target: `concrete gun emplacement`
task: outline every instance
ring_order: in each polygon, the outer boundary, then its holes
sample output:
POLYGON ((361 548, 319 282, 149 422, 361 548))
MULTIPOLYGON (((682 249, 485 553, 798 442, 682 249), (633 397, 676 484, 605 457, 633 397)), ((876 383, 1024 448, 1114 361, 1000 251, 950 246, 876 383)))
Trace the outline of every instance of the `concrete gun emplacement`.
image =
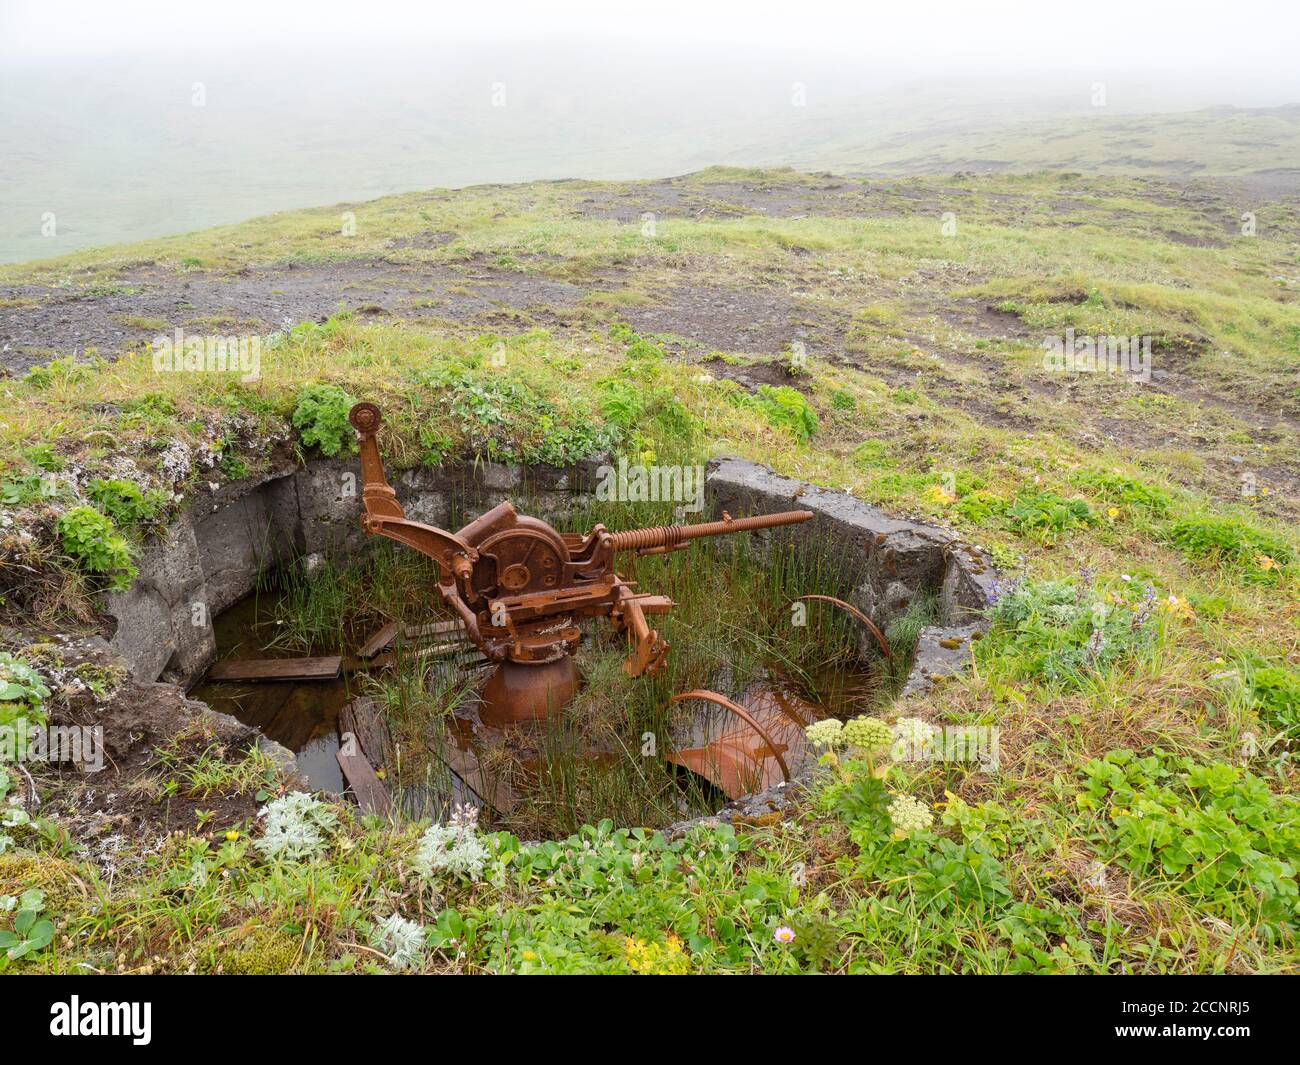
POLYGON ((614 568, 619 554, 656 555, 687 548, 692 540, 801 523, 813 517, 812 511, 793 511, 710 522, 612 532, 599 523, 586 534, 559 533, 543 520, 519 514, 509 501, 502 502, 454 533, 407 519, 385 474, 376 438, 382 415, 373 403, 357 403, 348 418, 358 435, 363 479, 363 528, 370 534, 388 537, 427 555, 439 565, 439 595, 463 625, 468 637, 496 667, 482 688, 481 718, 489 724, 512 724, 544 717, 561 709, 576 691, 577 675, 574 656, 581 638, 580 621, 592 617, 607 616, 617 632, 627 632, 632 648, 623 668, 633 678, 662 668, 669 646, 647 619, 668 612, 675 604, 665 596, 637 592, 614 568))

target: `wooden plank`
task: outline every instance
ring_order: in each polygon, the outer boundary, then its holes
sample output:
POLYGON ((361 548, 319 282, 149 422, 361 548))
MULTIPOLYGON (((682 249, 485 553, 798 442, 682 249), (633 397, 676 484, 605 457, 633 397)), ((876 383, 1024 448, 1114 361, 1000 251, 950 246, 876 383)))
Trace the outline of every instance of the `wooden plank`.
POLYGON ((389 767, 395 764, 392 740, 387 722, 370 697, 360 696, 350 701, 341 708, 339 718, 339 729, 341 733, 350 733, 354 735, 365 757, 376 767, 389 767))
POLYGON ((394 622, 388 622, 375 632, 357 652, 360 657, 368 659, 373 657, 389 645, 396 636, 399 628, 398 623, 394 622))
POLYGON ((462 642, 450 643, 435 644, 416 648, 410 653, 415 657, 443 657, 464 654, 473 652, 477 654, 477 648, 462 642))
POLYGON ((403 629, 403 636, 408 639, 415 639, 428 636, 463 631, 465 627, 463 622, 458 619, 430 623, 414 626, 408 626, 403 629))
POLYGON ((342 661, 340 655, 310 658, 252 659, 222 661, 213 665, 207 676, 207 680, 212 682, 278 680, 309 680, 332 679, 339 677, 342 661))
MULTIPOLYGON (((408 660, 429 656, 454 657, 460 660, 455 663, 456 668, 474 669, 486 664, 491 664, 476 647, 470 644, 459 644, 452 646, 409 650, 404 652, 408 660)), ((398 652, 386 651, 368 660, 357 657, 350 657, 343 660, 341 668, 345 674, 386 669, 398 663, 398 652)))
POLYGON ((350 733, 345 733, 341 738, 341 744, 336 756, 345 780, 363 812, 382 816, 388 813, 390 802, 388 791, 369 762, 361 752, 355 737, 350 733))
POLYGON ((509 813, 517 803, 517 798, 507 783, 497 775, 490 776, 482 767, 476 754, 472 749, 459 746, 454 738, 450 737, 441 749, 434 752, 452 773, 480 802, 492 807, 499 813, 509 813))

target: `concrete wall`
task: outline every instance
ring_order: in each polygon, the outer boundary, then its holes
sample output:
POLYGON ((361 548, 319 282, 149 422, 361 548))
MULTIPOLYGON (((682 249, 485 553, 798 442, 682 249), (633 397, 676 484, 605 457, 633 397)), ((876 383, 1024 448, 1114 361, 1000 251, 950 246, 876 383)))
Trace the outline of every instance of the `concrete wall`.
MULTIPOLYGON (((315 556, 345 562, 373 549, 379 541, 361 531, 359 462, 354 459, 317 461, 272 472, 261 480, 225 485, 205 500, 195 503, 140 551, 138 578, 127 593, 105 595, 105 610, 118 623, 110 642, 141 683, 160 679, 188 686, 200 678, 216 656, 211 620, 254 590, 259 574, 291 559, 315 556)), ((521 468, 482 463, 478 466, 396 472, 391 481, 410 519, 453 529, 504 499, 529 500, 530 513, 560 518, 575 505, 575 488, 592 482, 594 469, 521 468)))
MULTIPOLYGON (((776 475, 767 467, 729 457, 710 463, 705 490, 715 516, 725 510, 734 517, 796 509, 812 510, 814 517, 809 522, 759 534, 774 542, 815 542, 840 569, 844 585, 840 597, 858 607, 882 629, 923 590, 939 595, 938 623, 923 631, 905 694, 926 690, 935 678, 956 672, 968 656, 969 642, 979 630, 997 573, 988 558, 951 531, 890 516, 844 492, 831 491, 776 475)), ((863 632, 859 645, 864 656, 873 650, 874 638, 863 632)))
MULTIPOLYGON (((262 479, 224 486, 206 500, 196 503, 142 550, 138 578, 128 593, 107 595, 106 610, 118 622, 111 643, 142 683, 161 679, 184 685, 197 681, 215 656, 212 619, 255 589, 258 574, 292 559, 315 556, 345 562, 373 548, 378 542, 361 531, 359 465, 355 459, 321 460, 276 471, 262 479)), ((773 474, 770 469, 737 459, 725 459, 709 464, 706 495, 715 514, 727 509, 734 517, 790 509, 812 509, 815 519, 803 525, 754 534, 771 542, 814 543, 839 566, 844 581, 840 593, 884 627, 922 589, 940 594, 940 623, 922 636, 919 684, 941 659, 947 670, 954 640, 968 641, 995 575, 987 559, 947 530, 891 517, 844 493, 829 491, 773 474)), ((453 528, 507 497, 536 514, 561 521, 594 482, 594 462, 571 470, 492 465, 403 471, 392 480, 408 516, 426 523, 453 528)), ((863 654, 874 649, 863 633, 863 654)))

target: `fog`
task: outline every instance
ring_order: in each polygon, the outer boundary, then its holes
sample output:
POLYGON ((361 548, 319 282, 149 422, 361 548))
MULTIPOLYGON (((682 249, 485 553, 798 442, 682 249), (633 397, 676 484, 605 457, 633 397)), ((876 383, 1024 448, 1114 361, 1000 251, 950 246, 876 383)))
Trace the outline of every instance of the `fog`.
POLYGON ((42 257, 86 246, 178 232, 277 210, 360 199, 417 188, 562 177, 623 178, 665 176, 715 164, 804 166, 872 173, 879 146, 903 143, 909 135, 998 130, 1034 119, 1096 115, 1098 86, 1104 87, 1105 115, 1182 111, 1210 106, 1269 107, 1300 101, 1294 50, 1300 24, 1295 4, 1192 4, 1145 11, 1130 3, 915 3, 882 7, 814 2, 709 5, 675 0, 627 9, 603 3, 445 5, 384 3, 71 3, 0 1, 0 261, 42 257), (41 230, 48 215, 58 219, 55 235, 41 230))

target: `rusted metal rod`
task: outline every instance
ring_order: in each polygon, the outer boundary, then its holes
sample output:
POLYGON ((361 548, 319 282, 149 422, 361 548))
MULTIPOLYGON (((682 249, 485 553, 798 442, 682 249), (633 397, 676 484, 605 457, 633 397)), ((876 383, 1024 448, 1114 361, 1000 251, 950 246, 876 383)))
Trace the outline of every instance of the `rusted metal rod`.
POLYGON ((796 598, 796 602, 801 600, 822 601, 840 607, 867 627, 874 636, 887 660, 893 663, 894 657, 888 641, 883 633, 867 615, 857 608, 841 599, 825 595, 809 594, 796 598))
POLYGON ((735 519, 725 515, 723 520, 697 524, 664 526, 610 533, 611 547, 616 552, 674 547, 689 540, 800 523, 810 519, 814 516, 812 511, 793 511, 735 519))

